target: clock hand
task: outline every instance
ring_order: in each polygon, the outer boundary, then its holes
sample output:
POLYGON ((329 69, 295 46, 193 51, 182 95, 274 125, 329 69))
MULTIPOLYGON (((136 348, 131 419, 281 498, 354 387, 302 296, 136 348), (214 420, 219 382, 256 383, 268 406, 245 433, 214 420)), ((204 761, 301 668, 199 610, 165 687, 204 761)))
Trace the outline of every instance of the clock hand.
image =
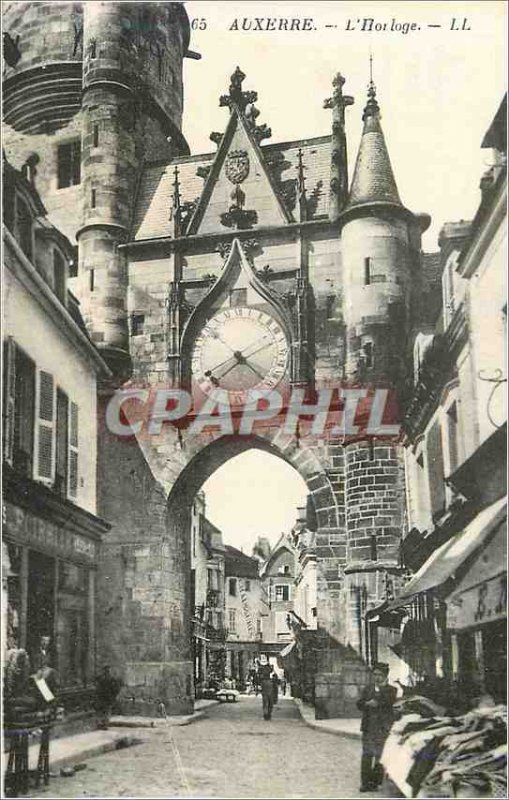
POLYGON ((265 378, 265 376, 260 373, 252 364, 247 361, 244 363, 262 380, 266 379, 265 378))
POLYGON ((204 375, 209 378, 214 385, 219 385, 219 379, 222 378, 232 370, 237 365, 246 363, 241 351, 235 351, 231 357, 213 368, 213 370, 207 370, 204 375), (220 368, 232 361, 235 362, 228 367, 219 374, 217 372, 220 368), (216 376, 212 373, 216 371, 216 376))
MULTIPOLYGON (((252 347, 256 347, 260 342, 264 341, 268 338, 271 338, 266 332, 262 337, 254 342, 250 346, 249 344, 243 353, 243 356, 247 358, 251 356, 256 352, 258 352, 258 349, 263 349, 261 348, 255 349, 254 351, 248 352, 252 347)), ((263 348, 266 345, 262 345, 263 348)))

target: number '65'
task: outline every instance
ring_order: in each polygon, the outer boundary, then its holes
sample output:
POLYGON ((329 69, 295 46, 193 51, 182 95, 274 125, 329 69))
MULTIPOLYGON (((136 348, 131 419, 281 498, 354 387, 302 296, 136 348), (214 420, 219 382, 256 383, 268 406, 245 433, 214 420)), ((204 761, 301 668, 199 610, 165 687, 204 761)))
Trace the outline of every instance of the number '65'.
POLYGON ((205 18, 194 18, 191 22, 191 29, 194 30, 205 30, 207 27, 207 22, 205 18))

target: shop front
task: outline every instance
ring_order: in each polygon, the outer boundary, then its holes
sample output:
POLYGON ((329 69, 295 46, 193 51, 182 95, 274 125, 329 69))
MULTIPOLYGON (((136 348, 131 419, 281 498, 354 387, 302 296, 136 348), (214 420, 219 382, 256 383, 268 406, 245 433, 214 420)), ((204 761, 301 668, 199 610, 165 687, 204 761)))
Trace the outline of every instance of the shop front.
POLYGON ((32 671, 39 667, 43 654, 57 672, 61 689, 60 700, 67 710, 89 707, 95 672, 95 576, 101 535, 110 528, 105 522, 55 495, 43 485, 28 493, 15 492, 7 480, 5 486, 5 500, 3 508, 3 537, 9 561, 7 581, 7 647, 27 650, 32 671))
MULTIPOLYGON (((469 691, 475 691, 484 684, 480 672, 484 651, 502 650, 496 662, 505 663, 505 637, 501 633, 506 611, 505 578, 506 564, 506 498, 502 498, 482 509, 461 531, 437 548, 407 584, 400 595, 386 608, 390 612, 405 610, 406 618, 401 628, 401 639, 392 649, 408 664, 413 681, 428 678, 446 678, 459 683, 469 691)), ((493 677, 492 682, 500 679, 493 677)))
POLYGON ((507 699, 507 589, 506 548, 507 526, 505 522, 498 527, 493 537, 482 550, 460 582, 446 599, 447 611, 447 626, 451 633, 452 657, 452 668, 454 676, 460 685, 474 684, 483 693, 490 695, 498 703, 505 703, 507 699))

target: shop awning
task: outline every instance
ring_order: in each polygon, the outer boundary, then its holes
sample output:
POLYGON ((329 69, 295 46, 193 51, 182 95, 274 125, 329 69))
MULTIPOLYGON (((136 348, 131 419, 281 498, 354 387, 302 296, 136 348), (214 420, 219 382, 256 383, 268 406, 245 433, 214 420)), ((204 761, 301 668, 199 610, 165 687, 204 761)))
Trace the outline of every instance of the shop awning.
POLYGON ((484 509, 468 524, 464 530, 440 546, 428 559, 404 588, 400 596, 388 606, 388 610, 396 609, 406 604, 419 594, 439 587, 455 574, 459 567, 479 548, 507 516, 506 501, 505 496, 484 509))

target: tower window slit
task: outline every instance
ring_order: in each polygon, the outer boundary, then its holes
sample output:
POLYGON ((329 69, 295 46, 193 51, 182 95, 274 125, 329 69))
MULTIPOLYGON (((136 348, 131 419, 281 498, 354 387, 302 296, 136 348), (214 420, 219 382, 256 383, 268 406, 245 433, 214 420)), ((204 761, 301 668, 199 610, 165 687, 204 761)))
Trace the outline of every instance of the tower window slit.
POLYGON ((377 559, 377 546, 376 535, 371 535, 370 540, 370 560, 372 561, 376 561, 377 559))
POLYGON ((91 292, 94 291, 95 281, 95 270, 90 268, 89 273, 89 289, 91 292))
POLYGON ((373 342, 366 342, 363 346, 363 351, 365 367, 369 369, 373 366, 373 342))
POLYGON ((96 123, 93 127, 93 147, 98 147, 99 145, 99 127, 96 123))
POLYGON ((96 206, 96 191, 97 190, 93 189, 91 191, 91 208, 95 208, 96 206))
POLYGON ((371 258, 367 257, 364 260, 364 284, 366 285, 370 285, 371 283, 371 266, 370 259, 371 258))

